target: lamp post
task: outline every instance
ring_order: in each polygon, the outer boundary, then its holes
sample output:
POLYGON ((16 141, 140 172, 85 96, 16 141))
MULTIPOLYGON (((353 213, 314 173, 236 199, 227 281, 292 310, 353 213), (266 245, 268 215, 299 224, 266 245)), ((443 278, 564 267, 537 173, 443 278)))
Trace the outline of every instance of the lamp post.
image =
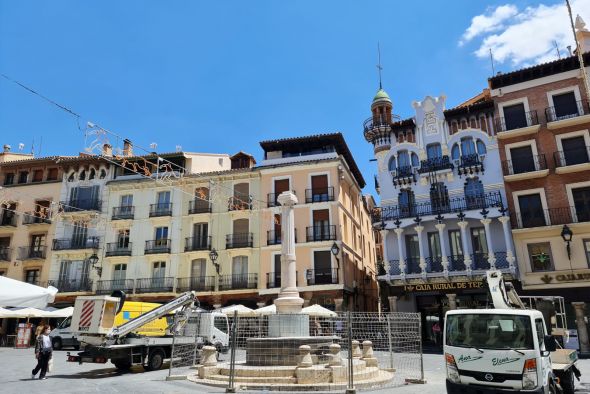
POLYGON ((91 266, 92 268, 96 270, 98 276, 101 277, 102 273, 102 267, 100 267, 98 266, 99 258, 96 253, 94 253, 87 259, 91 266))
POLYGON ((573 237, 573 233, 571 229, 566 225, 564 225, 561 232, 561 236, 565 243, 566 243, 566 247, 568 258, 571 262, 571 249, 570 244, 573 237))
POLYGON ((220 272, 220 264, 216 262, 216 261, 218 257, 218 253, 214 247, 210 252, 209 255, 210 258, 214 266, 215 266, 216 272, 219 276, 220 272))

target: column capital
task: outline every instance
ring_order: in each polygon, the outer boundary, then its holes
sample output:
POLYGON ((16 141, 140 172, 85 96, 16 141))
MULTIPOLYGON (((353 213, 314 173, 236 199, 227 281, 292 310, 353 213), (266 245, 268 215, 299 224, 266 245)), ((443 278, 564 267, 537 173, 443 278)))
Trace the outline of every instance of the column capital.
POLYGON ((483 219, 481 219, 480 222, 485 226, 489 226, 491 224, 492 220, 493 219, 487 218, 483 219))
POLYGON ((571 305, 575 308, 573 309, 578 309, 583 310, 585 308, 586 304, 585 302, 571 302, 571 305))
POLYGON ((511 219, 507 216, 501 216, 497 218, 499 219, 498 220, 503 224, 505 224, 509 222, 510 220, 511 219))
POLYGON ((458 225, 463 231, 468 226, 468 222, 466 221, 460 221, 456 223, 458 224, 458 225))
POLYGON ((418 225, 419 226, 415 226, 414 229, 417 233, 421 233, 424 229, 424 226, 418 225))
POLYGON ((436 229, 440 231, 443 231, 445 229, 446 225, 445 223, 437 223, 435 226, 436 229))
POLYGON ((384 228, 380 230, 380 232, 383 238, 385 238, 386 234, 389 230, 388 230, 385 228, 384 228))
POLYGON ((297 204, 298 200, 296 196, 293 192, 289 191, 284 191, 286 192, 282 192, 277 198, 277 200, 281 205, 282 206, 293 206, 297 204))
POLYGON ((397 235, 400 236, 403 234, 404 230, 403 228, 395 228, 394 230, 397 235))

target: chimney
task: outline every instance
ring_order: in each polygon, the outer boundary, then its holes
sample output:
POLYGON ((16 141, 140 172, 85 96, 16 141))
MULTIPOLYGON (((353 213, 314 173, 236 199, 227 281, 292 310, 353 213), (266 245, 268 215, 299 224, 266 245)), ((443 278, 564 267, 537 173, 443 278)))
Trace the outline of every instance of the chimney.
POLYGON ((123 156, 128 157, 133 156, 132 142, 128 139, 126 139, 124 140, 123 149, 123 156))
POLYGON ((10 152, 11 148, 11 146, 7 144, 6 143, 3 147, 4 154, 5 153, 10 152))
POLYGON ((102 151, 102 155, 105 156, 112 156, 112 147, 110 144, 106 143, 103 146, 102 151))

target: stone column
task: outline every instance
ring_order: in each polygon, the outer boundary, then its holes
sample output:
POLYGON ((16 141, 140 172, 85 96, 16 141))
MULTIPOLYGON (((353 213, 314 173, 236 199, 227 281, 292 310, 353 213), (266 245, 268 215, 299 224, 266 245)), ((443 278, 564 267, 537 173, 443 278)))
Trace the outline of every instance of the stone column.
POLYGON ((449 308, 450 310, 454 310, 458 308, 457 307, 456 294, 452 293, 446 295, 449 301, 449 308))
POLYGON ((336 312, 340 312, 342 311, 343 299, 344 298, 337 298, 335 299, 334 300, 335 306, 335 310, 336 312))
POLYGON ((495 269, 495 263, 496 261, 495 256, 493 250, 492 239, 491 235, 490 226, 492 220, 489 218, 484 218, 486 219, 481 219, 480 222, 484 225, 484 229, 486 237, 488 252, 488 261, 490 265, 490 269, 495 269))
POLYGON ((472 268, 471 267, 472 262, 471 257, 469 253, 469 238, 467 232, 468 221, 459 221, 458 224, 461 230, 461 236, 462 244, 464 259, 464 263, 468 272, 470 272, 472 268))
POLYGON ((397 228, 394 230, 397 236, 398 249, 399 253, 399 267, 401 274, 405 274, 406 273, 406 269, 405 256, 403 248, 403 234, 404 230, 401 228, 397 228))
POLYGON ((390 310, 390 312, 396 312, 398 311, 397 300, 398 302, 398 297, 396 296, 389 296, 388 298, 390 310))
POLYGON ((585 320, 585 302, 571 302, 572 306, 574 307, 576 319, 576 325, 578 332, 578 338, 580 346, 580 352, 586 355, 590 354, 590 346, 588 332, 587 324, 585 320))
MULTIPOLYGON (((382 240, 383 260, 384 264, 388 262, 389 261, 388 254, 387 241, 387 236, 388 230, 384 229, 383 229, 380 231, 382 240)), ((386 273, 389 274, 389 272, 386 273)))
POLYGON ((281 220, 281 237, 282 241, 281 258, 281 289, 278 297, 274 302, 277 308, 277 314, 286 313, 298 313, 302 310, 303 300, 299 295, 296 284, 296 271, 295 238, 294 215, 293 207, 298 201, 294 193, 288 191, 280 194, 277 199, 281 206, 282 213, 281 220))
POLYGON ((512 245, 512 239, 510 225, 510 218, 507 216, 502 216, 497 219, 502 223, 504 236, 506 247, 506 258, 510 268, 514 268, 515 257, 512 245))
POLYGON ((446 226, 444 223, 439 223, 434 226, 438 229, 442 258, 442 263, 443 271, 445 275, 448 274, 449 263, 447 254, 446 243, 444 240, 444 230, 446 226))
POLYGON ((414 229, 417 233, 418 238, 419 256, 419 265, 421 269, 423 275, 427 273, 426 272, 427 267, 426 262, 423 251, 423 247, 422 234, 424 227, 420 225, 414 227, 414 229))

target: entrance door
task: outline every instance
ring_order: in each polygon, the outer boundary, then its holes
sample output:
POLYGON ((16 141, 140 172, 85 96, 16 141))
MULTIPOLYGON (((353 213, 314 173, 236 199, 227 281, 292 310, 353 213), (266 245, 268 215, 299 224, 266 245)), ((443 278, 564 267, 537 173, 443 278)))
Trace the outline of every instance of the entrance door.
POLYGON ((518 199, 521 217, 521 225, 526 228, 533 227, 545 226, 546 224, 542 203, 540 194, 532 194, 530 195, 526 195, 518 196, 518 199))
POLYGON ((420 273, 421 269, 419 266, 419 259, 420 255, 418 237, 417 233, 412 235, 405 235, 406 247, 406 257, 407 273, 420 273))
POLYGON ((442 267, 442 253, 439 234, 438 232, 429 232, 428 235, 428 241, 430 260, 430 267, 429 267, 432 272, 442 272, 443 268, 442 267))
POLYGON ((489 264, 487 259, 488 257, 488 252, 487 241, 484 227, 479 227, 477 228, 472 228, 471 231, 472 241, 473 255, 473 259, 474 269, 489 269, 489 264))
POLYGON ((432 295, 430 296, 420 296, 416 297, 417 310, 420 314, 422 319, 422 340, 424 350, 438 352, 442 351, 442 329, 444 325, 444 314, 448 309, 448 307, 444 305, 445 295, 432 295))
POLYGON ((314 260, 313 264, 314 268, 314 273, 313 277, 315 284, 329 284, 334 283, 332 279, 331 255, 331 251, 314 251, 314 260))
POLYGON ((193 249, 208 249, 208 223, 204 222, 202 223, 197 223, 193 224, 193 249))
POLYGON ((248 287, 248 256, 235 256, 232 261, 232 288, 237 289, 244 288, 248 287))

